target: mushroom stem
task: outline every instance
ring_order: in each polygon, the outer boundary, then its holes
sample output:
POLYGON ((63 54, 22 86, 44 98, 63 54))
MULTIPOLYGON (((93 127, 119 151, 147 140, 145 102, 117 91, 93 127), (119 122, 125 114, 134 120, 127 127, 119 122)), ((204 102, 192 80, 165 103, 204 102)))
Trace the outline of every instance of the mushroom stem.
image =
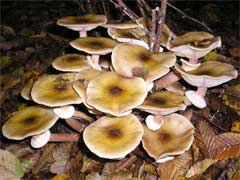
POLYGON ((193 57, 193 59, 192 57, 189 61, 189 63, 193 64, 197 64, 198 63, 198 59, 193 57))
POLYGON ((101 71, 101 66, 99 64, 99 55, 93 55, 91 56, 87 56, 87 59, 91 67, 93 68, 101 71))
POLYGON ((80 138, 80 135, 75 133, 73 134, 67 134, 53 133, 55 134, 51 134, 50 137, 49 142, 78 142, 80 138))
POLYGON ((207 88, 203 87, 198 87, 198 88, 196 92, 199 96, 204 97, 207 91, 207 88))
POLYGON ((179 74, 178 74, 174 72, 170 72, 162 78, 156 81, 155 80, 155 85, 158 90, 159 88, 159 90, 164 88, 172 84, 182 78, 181 77, 179 74))
POLYGON ((154 116, 153 115, 149 115, 145 120, 147 127, 152 130, 155 131, 159 129, 160 129, 164 122, 164 116, 163 116, 159 114, 158 114, 154 116))
POLYGON ((78 132, 82 132, 85 127, 90 123, 94 121, 95 120, 91 117, 82 112, 78 111, 75 111, 73 117, 69 118, 65 120, 68 125, 78 132), (75 118, 80 118, 85 120, 88 122, 81 122, 75 118))
POLYGON ((99 57, 101 56, 97 55, 92 55, 92 58, 91 56, 92 61, 95 66, 99 66, 99 57))
POLYGON ((87 37, 87 32, 85 31, 80 31, 79 33, 79 37, 87 37))

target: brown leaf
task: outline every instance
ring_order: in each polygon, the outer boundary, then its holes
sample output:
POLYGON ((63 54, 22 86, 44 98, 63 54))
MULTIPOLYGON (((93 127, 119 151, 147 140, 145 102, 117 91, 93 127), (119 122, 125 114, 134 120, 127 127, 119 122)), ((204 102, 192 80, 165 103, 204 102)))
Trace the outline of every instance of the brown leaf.
POLYGON ((207 169, 208 168, 213 164, 217 162, 219 160, 208 159, 204 159, 204 160, 197 163, 192 166, 188 171, 186 175, 187 178, 193 177, 197 177, 206 171, 207 169))
POLYGON ((195 140, 194 140, 202 153, 204 154, 206 158, 213 158, 214 154, 215 146, 214 140, 215 134, 211 128, 210 128, 208 123, 204 121, 200 121, 195 132, 195 140))
POLYGON ((102 169, 102 164, 100 162, 93 159, 89 158, 85 155, 83 157, 83 162, 82 167, 80 171, 83 173, 88 172, 100 171, 101 167, 102 169))
POLYGON ((221 160, 228 158, 232 158, 239 157, 240 155, 240 134, 236 133, 224 133, 215 137, 215 141, 217 145, 215 152, 215 158, 221 160))
POLYGON ((159 176, 160 174, 161 180, 172 180, 176 178, 181 175, 183 175, 190 166, 192 162, 192 156, 190 152, 188 151, 176 157, 172 160, 159 165, 157 169, 159 176))
POLYGON ((52 154, 55 161, 60 160, 68 160, 70 158, 71 154, 70 154, 73 144, 74 143, 59 143, 61 144, 57 144, 53 149, 52 154))

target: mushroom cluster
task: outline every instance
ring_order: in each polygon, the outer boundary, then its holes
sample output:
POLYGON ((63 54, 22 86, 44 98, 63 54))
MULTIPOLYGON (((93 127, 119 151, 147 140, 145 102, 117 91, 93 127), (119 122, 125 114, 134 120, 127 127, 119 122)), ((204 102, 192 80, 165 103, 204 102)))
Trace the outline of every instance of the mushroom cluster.
POLYGON ((31 136, 31 146, 38 149, 49 142, 78 141, 82 132, 83 140, 90 151, 100 157, 110 159, 122 159, 141 144, 146 151, 156 162, 161 163, 171 159, 189 149, 193 141, 194 133, 194 127, 189 119, 180 114, 179 111, 183 111, 192 105, 202 108, 206 106, 204 98, 207 88, 219 85, 237 77, 237 72, 232 65, 218 62, 207 62, 200 64, 197 60, 221 44, 220 38, 205 32, 191 32, 181 36, 177 36, 165 25, 161 44, 166 52, 153 53, 149 50, 151 46, 149 41, 148 28, 142 17, 135 22, 129 21, 111 21, 107 22, 107 18, 103 15, 88 14, 79 17, 69 16, 58 20, 57 24, 79 32, 81 37, 70 42, 71 46, 80 51, 79 54, 65 54, 53 60, 52 67, 61 72, 57 74, 44 75, 34 82, 29 82, 20 94, 26 99, 33 101, 39 105, 29 107, 14 113, 2 127, 2 134, 9 139, 20 140, 31 136), (65 134, 51 134, 50 129, 60 117, 77 133, 65 134), (106 28, 110 37, 87 37, 87 32, 99 26, 106 28), (186 90, 186 88, 177 81, 180 77, 193 86, 199 87, 197 91, 186 90), (101 63, 100 55, 102 56, 111 53, 111 58, 101 63), (189 58, 189 62, 181 59, 181 65, 176 63, 177 56, 189 58), (90 115, 83 113, 79 104, 83 104, 90 115), (164 90, 157 89, 159 83, 164 90))

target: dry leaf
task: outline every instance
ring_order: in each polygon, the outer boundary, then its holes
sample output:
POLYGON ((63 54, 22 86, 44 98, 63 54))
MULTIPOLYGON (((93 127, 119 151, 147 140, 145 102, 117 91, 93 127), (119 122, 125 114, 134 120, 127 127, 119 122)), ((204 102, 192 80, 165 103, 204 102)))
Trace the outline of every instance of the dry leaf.
POLYGON ((70 178, 69 174, 61 174, 57 175, 50 179, 53 180, 70 180, 70 178))
POLYGON ((67 161, 68 160, 59 160, 55 161, 52 165, 51 163, 50 172, 52 173, 61 174, 66 172, 67 170, 67 165, 66 167, 67 161))
POLYGON ((58 144, 54 147, 52 152, 53 158, 55 161, 60 160, 67 160, 69 159, 71 155, 71 151, 73 144, 74 143, 61 143, 59 144, 58 144))
POLYGON ((8 151, 0 149, 0 174, 1 180, 17 180, 24 175, 24 173, 22 165, 20 162, 20 161, 15 155, 8 151))
POLYGON ((206 158, 213 158, 215 149, 215 145, 214 140, 215 134, 211 128, 210 128, 208 123, 204 121, 200 121, 195 132, 195 138, 194 140, 202 153, 203 153, 206 158))
POLYGON ((199 162, 195 164, 190 168, 185 176, 188 178, 192 177, 196 177, 204 173, 207 169, 208 168, 213 164, 217 162, 219 160, 208 159, 204 159, 204 160, 199 162))
POLYGON ((215 141, 217 145, 215 152, 215 158, 221 160, 228 158, 232 158, 239 157, 240 155, 240 134, 236 133, 224 133, 215 137, 215 141))
POLYGON ((230 53, 232 57, 240 57, 240 48, 232 48, 229 50, 229 54, 230 53))
POLYGON ((83 157, 83 164, 81 170, 80 170, 82 173, 89 172, 99 171, 102 167, 102 164, 100 162, 93 159, 89 158, 85 155, 83 157))
POLYGON ((237 120, 233 121, 231 129, 231 132, 240 133, 240 120, 237 120))
POLYGON ((98 173, 94 172, 92 173, 91 173, 87 176, 85 180, 130 180, 132 178, 132 174, 129 172, 123 172, 113 173, 110 175, 101 175, 98 173))
POLYGON ((179 176, 184 174, 190 166, 192 162, 192 156, 190 152, 188 151, 176 157, 172 160, 159 165, 157 169, 159 175, 161 179, 162 180, 172 180, 178 177, 179 176))

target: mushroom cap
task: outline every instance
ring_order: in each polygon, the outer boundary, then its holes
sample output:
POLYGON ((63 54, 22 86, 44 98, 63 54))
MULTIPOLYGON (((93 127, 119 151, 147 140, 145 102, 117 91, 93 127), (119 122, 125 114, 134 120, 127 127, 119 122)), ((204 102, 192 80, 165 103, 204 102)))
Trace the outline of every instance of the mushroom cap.
POLYGON ((37 103, 52 107, 57 106, 62 106, 72 104, 78 104, 82 103, 82 100, 74 90, 72 86, 74 81, 75 73, 63 73, 65 74, 53 75, 47 75, 40 78, 35 82, 32 89, 31 94, 33 101, 37 102, 37 103))
POLYGON ((173 92, 177 92, 183 95, 186 89, 186 87, 184 87, 181 83, 177 81, 178 82, 175 82, 172 84, 164 88, 168 91, 173 92))
POLYGON ((138 28, 122 29, 116 29, 108 28, 107 33, 108 31, 109 36, 116 40, 120 42, 132 44, 138 45, 147 48, 145 49, 149 49, 150 39, 145 33, 145 32, 138 28))
POLYGON ((105 24, 100 26, 107 28, 120 29, 122 29, 137 28, 138 26, 137 24, 130 20, 125 20, 127 21, 121 21, 123 22, 117 21, 109 21, 105 24))
POLYGON ((81 37, 83 38, 79 38, 70 42, 70 45, 74 48, 78 50, 83 51, 89 54, 102 55, 104 55, 112 52, 112 50, 118 43, 118 42, 109 38, 99 37, 81 37))
POLYGON ((159 91, 153 93, 145 99, 145 101, 139 106, 137 108, 147 112, 149 112, 153 114, 157 114, 166 115, 175 112, 179 110, 185 110, 187 100, 185 96, 180 94, 180 93, 175 92, 163 91, 159 91))
POLYGON ((194 128, 190 121, 186 118, 183 116, 179 114, 174 113, 164 117, 164 122, 160 129, 156 131, 151 130, 144 125, 144 135, 142 140, 143 146, 143 147, 151 157, 152 157, 156 160, 158 160, 169 156, 176 155, 180 154, 189 149, 192 143, 194 138, 193 133, 194 135, 194 128))
POLYGON ((212 87, 217 86, 230 80, 237 77, 238 74, 236 69, 230 64, 220 62, 216 61, 207 61, 199 66, 197 69, 190 71, 185 71, 181 66, 177 64, 175 65, 175 69, 179 72, 185 81, 194 86, 201 87, 212 87))
POLYGON ((141 141, 143 134, 143 129, 142 125, 136 116, 132 114, 120 117, 110 117, 104 116, 100 118, 96 121, 86 127, 83 133, 83 139, 86 145, 90 150, 92 152, 102 158, 115 159, 124 157, 138 146, 141 141))
POLYGON ((35 135, 31 137, 31 141, 30 143, 33 148, 40 148, 47 144, 50 139, 51 134, 50 130, 47 130, 46 132, 36 135, 35 135))
POLYGON ((86 92, 87 86, 90 80, 95 77, 99 75, 102 72, 95 69, 86 69, 81 71, 75 76, 75 79, 73 84, 73 88, 81 98, 85 106, 89 107, 87 108, 93 108, 89 106, 86 101, 86 92))
POLYGON ((91 68, 87 61, 87 60, 86 56, 79 54, 65 54, 65 55, 57 57, 57 58, 53 60, 52 65, 54 68, 60 71, 69 72, 78 72, 84 69, 86 69, 91 68))
MULTIPOLYGON (((161 44, 162 46, 166 46, 168 42, 171 38, 176 36, 169 28, 166 24, 164 24, 163 31, 161 39, 161 44)), ((145 32, 150 32, 152 28, 152 22, 150 18, 146 19, 142 17, 138 19, 137 18, 136 23, 143 29, 144 29, 145 32)))
POLYGON ((89 81, 86 92, 87 100, 87 104, 93 107, 102 112, 108 113, 113 115, 118 116, 142 104, 144 100, 147 95, 147 89, 145 81, 141 78, 135 77, 130 78, 122 76, 115 72, 104 72, 89 81))
POLYGON ((23 109, 14 113, 3 126, 2 128, 2 132, 4 136, 8 138, 8 139, 21 140, 27 137, 40 134, 46 131, 52 127, 58 119, 58 116, 54 113, 52 109, 39 106, 32 106, 23 109))
POLYGON ((100 25, 106 24, 107 20, 106 16, 105 15, 87 14, 86 15, 78 16, 69 16, 59 19, 57 22, 58 25, 63 26, 76 31, 88 31, 93 29, 100 25))
POLYGON ((214 36, 210 34, 205 32, 190 32, 180 36, 176 37, 174 40, 168 43, 168 47, 167 48, 175 53, 176 55, 189 58, 192 59, 192 58, 197 59, 205 55, 214 49, 221 46, 221 38, 219 37, 212 37, 214 36))
POLYGON ((163 76, 169 72, 170 71, 170 67, 174 65, 176 61, 176 57, 174 54, 170 53, 159 53, 155 54, 140 46, 136 45, 132 45, 124 43, 118 45, 113 49, 112 56, 112 64, 115 71, 125 76, 130 77, 135 76, 144 78, 145 82, 150 82, 155 80, 163 76))
POLYGON ((25 86, 21 91, 21 96, 26 100, 31 100, 31 91, 33 86, 34 80, 32 79, 30 79, 25 86))
POLYGON ((203 97, 199 95, 198 95, 196 91, 187 91, 186 90, 185 95, 192 104, 197 107, 201 109, 206 107, 206 102, 204 98, 205 97, 203 97))

